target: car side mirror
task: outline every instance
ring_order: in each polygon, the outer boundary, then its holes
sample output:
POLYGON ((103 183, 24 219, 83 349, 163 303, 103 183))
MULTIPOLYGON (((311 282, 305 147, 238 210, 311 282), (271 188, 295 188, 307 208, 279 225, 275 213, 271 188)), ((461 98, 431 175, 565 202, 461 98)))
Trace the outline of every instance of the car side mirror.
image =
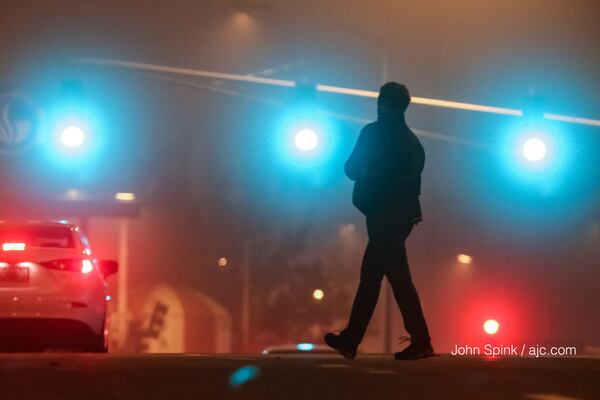
POLYGON ((118 270, 118 262, 111 260, 100 260, 99 263, 99 269, 103 276, 106 277, 116 273, 118 270))

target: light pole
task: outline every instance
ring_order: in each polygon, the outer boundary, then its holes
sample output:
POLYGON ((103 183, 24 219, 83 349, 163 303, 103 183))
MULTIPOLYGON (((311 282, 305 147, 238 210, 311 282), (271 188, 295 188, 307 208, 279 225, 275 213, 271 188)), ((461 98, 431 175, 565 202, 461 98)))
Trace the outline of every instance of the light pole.
POLYGON ((127 339, 129 314, 128 305, 128 277, 129 225, 129 221, 127 217, 122 217, 119 221, 119 231, 118 235, 119 245, 119 253, 118 257, 119 263, 119 269, 117 293, 117 329, 118 335, 117 339, 118 347, 121 351, 124 347, 127 339))
MULTIPOLYGON (((383 84, 387 82, 389 78, 388 63, 388 56, 385 36, 378 34, 372 35, 366 34, 342 23, 334 22, 334 24, 356 36, 358 36, 370 43, 377 43, 379 48, 380 70, 380 83, 383 84)), ((393 307, 393 294, 389 282, 383 291, 383 300, 382 302, 384 307, 383 311, 382 326, 383 336, 382 340, 384 353, 391 353, 392 319, 391 311, 393 307)))
MULTIPOLYGON (((389 281, 383 294, 385 298, 384 305, 384 344, 383 349, 384 353, 388 354, 392 352, 391 344, 392 328, 392 318, 391 311, 393 306, 392 301, 393 293, 389 281)), ((386 83, 388 79, 387 52, 384 44, 381 50, 381 82, 382 84, 386 83)))
POLYGON ((241 267, 242 279, 242 307, 241 326, 242 348, 245 352, 247 348, 249 340, 251 301, 250 267, 250 239, 244 238, 242 245, 242 263, 241 267))

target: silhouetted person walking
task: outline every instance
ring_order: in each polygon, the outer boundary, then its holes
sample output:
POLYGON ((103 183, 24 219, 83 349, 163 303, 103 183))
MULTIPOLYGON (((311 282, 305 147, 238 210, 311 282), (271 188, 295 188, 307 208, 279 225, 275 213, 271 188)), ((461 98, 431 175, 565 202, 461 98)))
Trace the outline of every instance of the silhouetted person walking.
POLYGON ((384 276, 389 280, 397 303, 402 314, 405 328, 411 337, 411 343, 406 349, 395 354, 395 359, 410 360, 433 356, 430 337, 417 292, 412 282, 405 245, 405 241, 415 225, 422 220, 419 198, 422 172, 424 167, 425 157, 424 149, 416 136, 406 124, 404 114, 411 100, 407 88, 399 83, 389 82, 380 87, 378 102, 378 120, 363 127, 353 152, 345 164, 345 173, 354 183, 353 204, 365 215, 369 240, 362 262, 360 281, 347 327, 338 335, 327 333, 324 341, 346 358, 354 358, 372 315, 378 299, 381 283, 384 276))

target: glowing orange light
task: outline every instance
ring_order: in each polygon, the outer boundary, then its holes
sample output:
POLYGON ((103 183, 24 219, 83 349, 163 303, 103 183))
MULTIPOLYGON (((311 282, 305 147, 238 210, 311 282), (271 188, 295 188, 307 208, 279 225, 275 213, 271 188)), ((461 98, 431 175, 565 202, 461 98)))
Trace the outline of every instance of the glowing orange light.
POLYGON ((134 201, 135 199, 136 198, 134 193, 122 192, 120 192, 115 194, 115 199, 119 201, 134 201))
POLYGON ((323 299, 325 294, 324 295, 324 291, 320 289, 315 289, 312 295, 314 299, 319 301, 323 299))
POLYGON ((472 262, 472 257, 468 255, 464 254, 460 254, 457 256, 457 260, 462 264, 471 264, 472 262))
POLYGON ((484 321, 483 327, 484 331, 489 335, 494 335, 498 332, 499 328, 499 323, 495 320, 491 319, 484 321))

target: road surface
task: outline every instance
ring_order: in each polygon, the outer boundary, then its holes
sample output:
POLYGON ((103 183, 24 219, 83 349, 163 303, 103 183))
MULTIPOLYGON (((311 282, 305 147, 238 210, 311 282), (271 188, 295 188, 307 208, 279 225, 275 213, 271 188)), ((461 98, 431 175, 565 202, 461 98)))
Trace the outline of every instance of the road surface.
POLYGON ((289 356, 137 355, 105 355, 83 354, 36 353, 30 354, 0 354, 0 399, 59 399, 63 400, 112 399, 285 399, 377 399, 381 398, 402 399, 528 399, 539 400, 600 399, 600 358, 500 358, 492 359, 443 356, 417 361, 399 362, 383 356, 363 356, 353 362, 333 356, 289 356))

